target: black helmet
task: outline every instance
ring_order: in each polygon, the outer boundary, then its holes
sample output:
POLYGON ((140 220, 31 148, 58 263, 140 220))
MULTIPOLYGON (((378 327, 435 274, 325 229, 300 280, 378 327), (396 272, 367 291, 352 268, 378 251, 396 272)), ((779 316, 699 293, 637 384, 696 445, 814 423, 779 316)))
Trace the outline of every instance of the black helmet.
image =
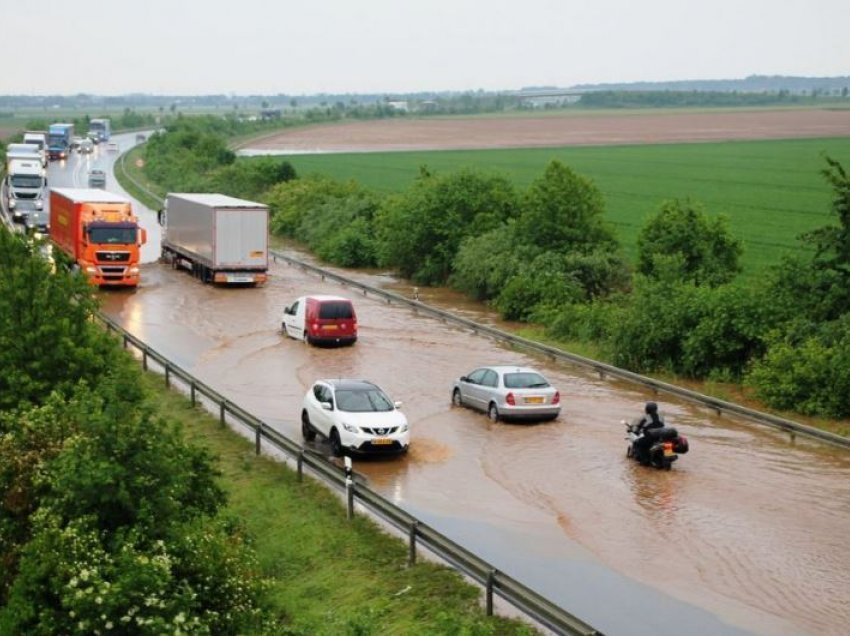
POLYGON ((648 414, 653 414, 657 413, 658 409, 658 405, 654 402, 647 402, 645 406, 645 413, 648 414))

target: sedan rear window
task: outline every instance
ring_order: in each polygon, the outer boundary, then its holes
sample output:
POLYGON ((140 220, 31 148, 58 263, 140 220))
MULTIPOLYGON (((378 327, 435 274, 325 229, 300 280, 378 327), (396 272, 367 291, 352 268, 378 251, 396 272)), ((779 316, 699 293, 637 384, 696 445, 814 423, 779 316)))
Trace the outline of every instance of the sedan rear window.
POLYGON ((506 388, 518 389, 525 388, 544 388, 550 386, 548 382, 542 375, 531 372, 517 372, 513 373, 506 373, 504 376, 504 384, 506 388))
POLYGON ((351 303, 345 302, 329 301, 331 302, 321 302, 319 309, 319 319, 353 319, 353 309, 351 303))

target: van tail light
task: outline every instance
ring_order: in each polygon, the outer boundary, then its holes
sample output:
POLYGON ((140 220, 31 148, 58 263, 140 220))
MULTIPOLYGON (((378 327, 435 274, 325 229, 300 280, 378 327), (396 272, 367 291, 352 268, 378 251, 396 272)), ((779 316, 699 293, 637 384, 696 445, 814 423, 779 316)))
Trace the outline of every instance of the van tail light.
POLYGON ((560 403, 560 394, 557 390, 553 397, 552 402, 553 405, 556 405, 560 403))
POLYGON ((515 406, 516 402, 515 403, 515 398, 512 392, 509 392, 506 396, 505 400, 508 405, 515 406))

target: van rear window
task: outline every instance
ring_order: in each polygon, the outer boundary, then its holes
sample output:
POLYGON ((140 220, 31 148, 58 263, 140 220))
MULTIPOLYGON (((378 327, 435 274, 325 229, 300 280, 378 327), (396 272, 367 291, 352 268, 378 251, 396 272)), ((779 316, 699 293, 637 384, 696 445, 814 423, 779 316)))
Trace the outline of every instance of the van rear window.
POLYGON ((334 301, 320 302, 319 313, 319 319, 353 319, 353 308, 350 302, 334 301))

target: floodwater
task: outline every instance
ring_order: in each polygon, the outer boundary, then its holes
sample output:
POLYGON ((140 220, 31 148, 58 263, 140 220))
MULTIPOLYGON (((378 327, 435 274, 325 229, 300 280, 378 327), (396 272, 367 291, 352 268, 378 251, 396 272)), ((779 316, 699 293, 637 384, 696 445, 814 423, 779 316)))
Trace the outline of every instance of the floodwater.
MULTIPOLYGON (((850 513, 850 453, 799 438, 795 442, 776 431, 673 400, 652 396, 640 388, 508 348, 488 339, 335 284, 286 264, 273 265, 271 282, 261 289, 204 286, 185 273, 154 264, 143 267, 143 286, 134 293, 104 293, 104 310, 137 336, 291 438, 300 439, 299 418, 301 399, 313 380, 323 377, 360 377, 374 380, 400 401, 412 425, 412 447, 407 457, 355 463, 376 490, 606 633, 680 633, 686 620, 689 633, 840 634, 850 621, 850 552, 844 549, 850 513), (561 390, 563 410, 559 420, 539 425, 492 423, 481 413, 450 407, 451 380, 482 364, 535 365, 561 390), (355 300, 361 334, 356 346, 336 349, 313 348, 280 335, 281 310, 298 296, 310 293, 339 293, 355 300), (691 450, 668 472, 651 470, 626 460, 622 420, 637 415, 646 399, 658 399, 669 422, 690 438, 691 450), (644 623, 634 624, 634 615, 650 606, 659 611, 644 623)), ((459 302, 454 293, 420 289, 422 301, 447 305, 468 317, 499 324, 473 303, 459 302)), ((361 274, 362 281, 412 291, 385 276, 361 274)), ((315 442, 314 448, 327 454, 326 444, 315 442)))
MULTIPOLYGON (((653 635, 666 634, 845 634, 850 621, 850 550, 846 549, 850 518, 850 452, 797 437, 796 442, 775 430, 660 396, 617 380, 603 380, 588 371, 532 355, 332 283, 288 265, 272 265, 270 282, 263 288, 218 288, 201 284, 186 273, 155 263, 160 241, 154 213, 135 204, 150 243, 143 253, 142 284, 137 291, 102 292, 104 310, 145 342, 291 438, 300 439, 299 415, 302 396, 313 380, 323 377, 363 377, 380 383, 402 406, 412 425, 412 446, 408 456, 380 461, 356 460, 355 468, 384 496, 607 634, 653 635), (563 409, 559 420, 537 425, 490 423, 484 414, 450 407, 451 382, 473 368, 490 362, 536 366, 561 390, 563 409), (359 315, 360 339, 353 347, 321 350, 281 336, 281 311, 299 295, 330 292, 353 298, 359 315), (626 460, 622 420, 636 416, 647 399, 657 399, 668 420, 690 439, 691 449, 668 473, 645 468, 626 460)), ((51 165, 51 185, 79 186, 92 163, 108 170, 110 190, 118 190, 109 168, 115 157, 99 154, 51 165)), ((420 289, 420 300, 499 327, 498 321, 479 306, 445 290, 420 289)), ((363 273, 357 279, 412 296, 413 288, 378 273, 363 273)), ((122 150, 133 142, 133 135, 116 136, 122 150)), ((310 444, 320 452, 329 453, 325 443, 310 444)))

